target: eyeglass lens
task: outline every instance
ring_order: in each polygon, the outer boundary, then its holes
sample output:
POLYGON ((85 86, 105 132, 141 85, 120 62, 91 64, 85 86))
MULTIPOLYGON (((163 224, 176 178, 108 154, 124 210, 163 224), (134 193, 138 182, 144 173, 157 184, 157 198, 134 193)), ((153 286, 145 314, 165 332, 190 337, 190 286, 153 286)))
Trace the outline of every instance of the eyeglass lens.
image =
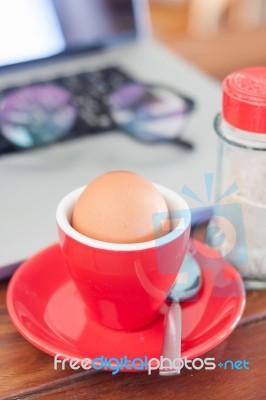
POLYGON ((28 148, 50 143, 62 138, 71 128, 74 124, 78 112, 72 102, 72 95, 65 89, 55 85, 45 85, 41 84, 22 88, 8 94, 1 103, 0 110, 0 125, 2 135, 10 142, 16 146, 24 148, 28 148))

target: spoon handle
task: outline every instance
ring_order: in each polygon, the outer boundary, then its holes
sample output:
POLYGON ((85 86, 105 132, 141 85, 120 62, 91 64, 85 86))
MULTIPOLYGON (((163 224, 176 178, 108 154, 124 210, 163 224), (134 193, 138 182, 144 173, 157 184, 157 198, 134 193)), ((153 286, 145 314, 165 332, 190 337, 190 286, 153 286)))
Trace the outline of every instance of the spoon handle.
MULTIPOLYGON (((166 318, 166 323, 164 340, 163 345, 162 356, 171 360, 172 364, 172 368, 167 368, 166 366, 169 365, 166 361, 165 363, 165 367, 159 371, 160 376, 169 376, 178 375, 181 371, 177 368, 175 368, 176 364, 173 365, 173 360, 177 359, 180 360, 181 358, 181 343, 182 321, 182 310, 180 304, 173 302, 169 307, 166 318)), ((178 361, 175 362, 178 363, 178 361)))

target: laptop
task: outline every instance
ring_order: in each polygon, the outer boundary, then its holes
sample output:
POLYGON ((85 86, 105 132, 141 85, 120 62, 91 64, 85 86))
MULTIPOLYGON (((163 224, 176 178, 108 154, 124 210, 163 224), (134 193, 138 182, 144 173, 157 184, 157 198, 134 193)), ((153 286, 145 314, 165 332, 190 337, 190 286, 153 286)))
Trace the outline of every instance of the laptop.
POLYGON ((186 151, 170 142, 153 145, 134 140, 119 129, 98 128, 97 134, 79 134, 74 140, 66 140, 29 151, 8 151, 0 154, 0 278, 8 277, 20 262, 57 240, 55 210, 60 199, 75 188, 88 184, 92 179, 105 172, 120 169, 134 171, 157 183, 167 186, 180 193, 185 184, 195 195, 194 200, 187 198, 195 213, 208 203, 204 182, 204 173, 215 171, 216 157, 216 139, 212 127, 212 121, 220 106, 220 85, 177 55, 173 54, 156 41, 151 35, 148 5, 145 0, 34 0, 10 0, 0 4, 0 92, 5 93, 16 87, 24 87, 35 82, 52 82, 79 75, 99 76, 99 71, 104 71, 101 79, 105 79, 105 71, 116 71, 127 79, 167 86, 184 93, 195 101, 196 106, 183 135, 194 144, 194 151, 186 151), (197 197, 201 199, 201 203, 196 201, 197 197))

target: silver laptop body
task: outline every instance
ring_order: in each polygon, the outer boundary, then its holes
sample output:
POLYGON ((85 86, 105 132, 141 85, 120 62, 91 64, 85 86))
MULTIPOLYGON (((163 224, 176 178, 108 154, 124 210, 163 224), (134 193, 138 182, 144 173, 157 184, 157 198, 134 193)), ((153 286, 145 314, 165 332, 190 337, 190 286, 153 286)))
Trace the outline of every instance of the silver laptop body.
MULTIPOLYGON (((74 189, 88 183, 97 176, 107 171, 121 169, 131 170, 144 175, 150 180, 167 186, 180 193, 183 185, 189 186, 202 200, 204 205, 208 205, 204 182, 204 173, 215 171, 216 157, 216 139, 212 127, 212 121, 220 106, 220 88, 219 84, 176 55, 171 53, 153 39, 149 33, 148 7, 145 0, 134 1, 134 13, 137 30, 136 38, 129 38, 98 52, 75 54, 63 58, 49 59, 37 64, 26 64, 19 67, 4 69, 0 74, 0 89, 36 80, 49 78, 65 73, 70 74, 86 70, 96 70, 107 66, 118 65, 134 77, 143 81, 168 85, 181 91, 195 100, 197 105, 186 129, 185 136, 195 144, 195 149, 189 152, 168 143, 150 146, 134 140, 123 132, 115 131, 100 135, 84 137, 27 152, 20 152, 0 156, 0 278, 10 273, 10 265, 14 265, 57 240, 55 213, 57 205, 61 198, 74 189)), ((201 203, 189 200, 194 211, 202 207, 201 203)))

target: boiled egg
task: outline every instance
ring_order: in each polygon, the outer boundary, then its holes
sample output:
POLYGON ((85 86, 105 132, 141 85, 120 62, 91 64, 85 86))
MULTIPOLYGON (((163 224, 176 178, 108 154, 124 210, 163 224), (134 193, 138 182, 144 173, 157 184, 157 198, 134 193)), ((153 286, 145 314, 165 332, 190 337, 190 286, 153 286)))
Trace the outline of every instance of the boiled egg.
POLYGON ((72 218, 72 225, 74 229, 87 237, 106 242, 117 243, 136 243, 150 241, 166 234, 169 226, 168 207, 163 197, 154 185, 145 178, 135 173, 127 171, 114 171, 105 174, 97 178, 90 183, 81 194, 74 207, 72 218), (162 224, 155 228, 153 221, 153 216, 157 213, 163 213, 162 224))

